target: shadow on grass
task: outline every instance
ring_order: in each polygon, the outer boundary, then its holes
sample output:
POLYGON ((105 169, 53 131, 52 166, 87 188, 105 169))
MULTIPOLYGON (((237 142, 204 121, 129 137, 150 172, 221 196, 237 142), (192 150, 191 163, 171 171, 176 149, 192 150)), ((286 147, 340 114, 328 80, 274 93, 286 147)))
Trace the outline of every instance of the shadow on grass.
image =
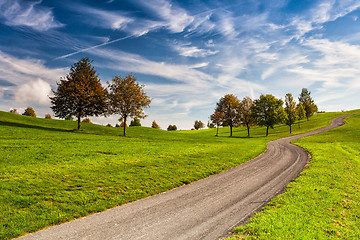
POLYGON ((74 129, 69 129, 53 128, 40 126, 27 124, 12 122, 10 122, 0 121, 0 125, 14 127, 28 128, 33 129, 46 130, 50 131, 65 132, 75 132, 78 130, 74 129))

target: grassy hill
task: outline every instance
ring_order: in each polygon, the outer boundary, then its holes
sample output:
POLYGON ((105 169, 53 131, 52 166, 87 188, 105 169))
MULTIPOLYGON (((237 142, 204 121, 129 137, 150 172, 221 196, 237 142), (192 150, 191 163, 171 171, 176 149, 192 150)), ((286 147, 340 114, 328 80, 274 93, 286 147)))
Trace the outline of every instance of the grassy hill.
POLYGON ((316 135, 300 139, 294 143, 309 151, 312 156, 310 163, 297 179, 288 185, 285 193, 278 196, 261 212, 255 215, 247 225, 243 227, 235 228, 238 235, 230 239, 360 239, 360 114, 346 118, 347 125, 316 135))
MULTIPOLYGON (((77 128, 77 122, 69 121, 34 118, 4 112, 0 113, 0 239, 8 239, 52 225, 68 221, 158 193, 186 184, 233 167, 251 159, 262 153, 266 148, 266 142, 281 137, 288 136, 288 126, 281 125, 270 131, 270 135, 266 139, 264 128, 251 129, 251 138, 247 137, 246 128, 235 128, 233 138, 229 138, 229 128, 220 128, 219 137, 215 137, 216 128, 197 131, 182 131, 170 132, 143 127, 128 127, 128 137, 122 137, 122 129, 82 123, 82 131, 73 130, 77 128)), ((293 128, 293 135, 328 125, 331 119, 345 113, 319 113, 308 121, 302 121, 300 127, 296 124, 293 128)))

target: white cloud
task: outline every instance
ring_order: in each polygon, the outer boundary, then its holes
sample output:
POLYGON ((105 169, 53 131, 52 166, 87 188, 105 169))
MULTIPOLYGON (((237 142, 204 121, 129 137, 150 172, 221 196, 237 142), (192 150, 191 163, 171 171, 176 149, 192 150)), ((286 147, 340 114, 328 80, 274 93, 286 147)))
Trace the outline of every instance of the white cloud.
POLYGON ((178 52, 181 56, 192 57, 205 57, 217 54, 219 52, 218 50, 202 49, 198 48, 195 46, 190 46, 189 44, 186 44, 182 45, 177 45, 173 46, 174 50, 178 52))
POLYGON ((29 103, 34 103, 42 105, 49 105, 50 101, 48 96, 51 94, 51 89, 50 84, 39 78, 35 81, 23 84, 19 86, 15 93, 15 101, 18 103, 24 104, 29 103))
POLYGON ((98 9, 83 5, 82 5, 72 8, 82 14, 84 13, 91 17, 92 18, 87 17, 82 19, 88 23, 89 22, 90 22, 94 25, 105 28, 109 28, 117 30, 124 29, 126 28, 128 24, 133 22, 134 20, 133 18, 129 17, 124 14, 120 12, 111 11, 107 11, 98 9))
POLYGON ((52 28, 56 28, 64 26, 64 25, 56 20, 51 9, 46 7, 40 6, 41 1, 37 2, 20 2, 16 0, 2 0, 0 3, 0 14, 5 20, 5 24, 11 26, 23 26, 30 27, 36 30, 41 31, 46 31, 52 28))
POLYGON ((185 28, 189 26, 194 20, 194 17, 189 15, 185 10, 165 0, 155 0, 153 1, 139 1, 139 3, 146 7, 155 13, 157 17, 161 20, 163 26, 169 29, 171 32, 176 33, 183 32, 185 28))

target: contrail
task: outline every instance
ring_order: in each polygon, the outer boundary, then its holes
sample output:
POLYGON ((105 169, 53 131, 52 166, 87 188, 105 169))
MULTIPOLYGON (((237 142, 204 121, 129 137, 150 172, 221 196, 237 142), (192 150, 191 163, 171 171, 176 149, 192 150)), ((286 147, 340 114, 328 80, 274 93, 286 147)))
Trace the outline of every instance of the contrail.
POLYGON ((132 34, 132 35, 121 38, 120 38, 110 41, 97 45, 83 49, 79 50, 75 52, 71 53, 61 56, 54 58, 54 60, 63 59, 79 53, 88 51, 89 50, 93 49, 110 44, 133 37, 139 34, 132 34))

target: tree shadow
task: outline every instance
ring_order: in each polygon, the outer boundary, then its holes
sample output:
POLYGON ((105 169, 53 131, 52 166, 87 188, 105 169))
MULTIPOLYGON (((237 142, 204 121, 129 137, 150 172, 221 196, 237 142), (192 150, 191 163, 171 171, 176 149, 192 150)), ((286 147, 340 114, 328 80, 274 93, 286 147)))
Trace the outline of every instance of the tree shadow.
POLYGON ((35 125, 20 123, 12 122, 0 121, 0 125, 5 126, 15 127, 26 128, 35 129, 51 131, 62 132, 74 132, 77 130, 75 129, 67 129, 55 128, 39 126, 35 125))

